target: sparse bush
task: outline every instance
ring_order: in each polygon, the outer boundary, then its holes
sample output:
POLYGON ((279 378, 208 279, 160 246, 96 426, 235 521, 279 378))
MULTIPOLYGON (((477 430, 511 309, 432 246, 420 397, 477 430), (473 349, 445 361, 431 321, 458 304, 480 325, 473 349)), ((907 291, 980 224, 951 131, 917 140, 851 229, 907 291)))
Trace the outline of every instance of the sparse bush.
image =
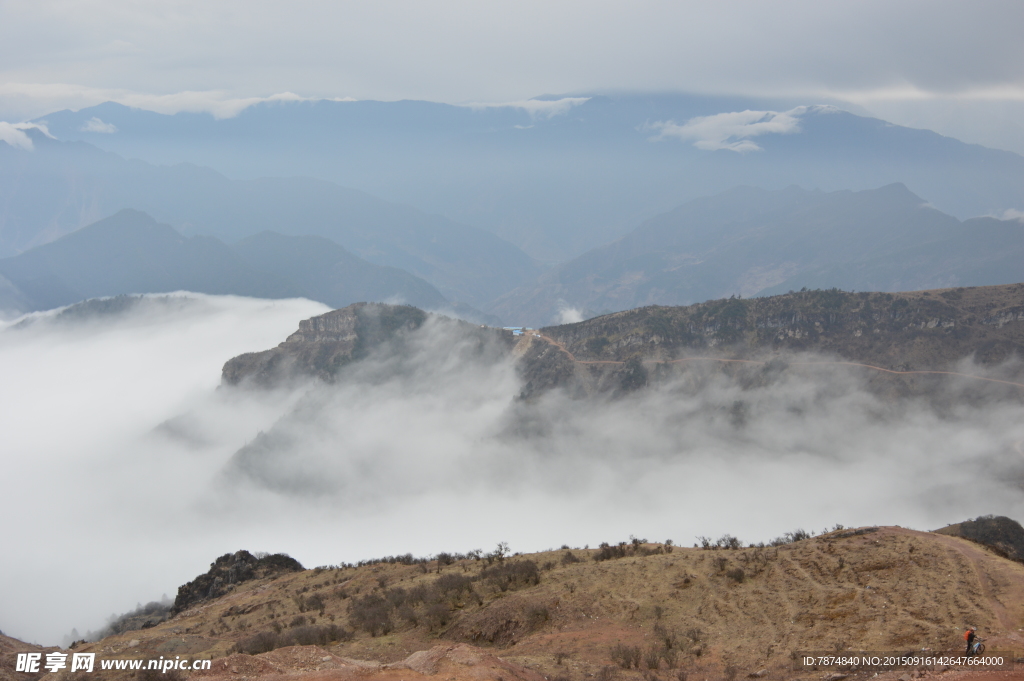
POLYGON ((324 597, 319 594, 315 594, 305 599, 305 605, 308 610, 317 610, 321 616, 324 614, 326 603, 324 597))
POLYGON ((617 545, 611 545, 606 542, 599 544, 599 551, 594 556, 594 561, 601 561, 614 559, 624 557, 628 555, 627 546, 626 542, 621 542, 617 545))
POLYGON ((557 564, 553 561, 547 561, 542 565, 541 569, 545 571, 549 571, 555 568, 557 564))
POLYGON ((660 664, 661 656, 659 648, 653 646, 647 650, 644 655, 644 662, 649 670, 657 670, 660 664))
POLYGON ((617 676, 617 671, 614 666, 606 665, 596 673, 596 681, 613 681, 617 676))
POLYGON ((408 599, 408 594, 405 589, 398 587, 387 590, 384 594, 385 599, 394 607, 397 608, 406 603, 408 599))
POLYGON ((566 566, 572 564, 581 562, 581 559, 574 555, 571 551, 567 551, 561 558, 561 565, 566 566))
POLYGON ((332 642, 352 640, 353 635, 350 631, 332 624, 324 626, 304 626, 282 633, 275 631, 264 631, 239 641, 232 647, 230 652, 236 652, 253 655, 269 652, 278 648, 296 645, 325 645, 332 642))
POLYGON ((467 576, 454 573, 448 573, 437 578, 434 582, 434 587, 436 591, 446 596, 456 596, 464 592, 468 592, 472 590, 472 580, 467 576))
POLYGON ((629 669, 635 667, 639 669, 642 655, 640 646, 627 646, 623 644, 617 644, 611 648, 611 659, 624 669, 629 669))
POLYGON ((363 597, 352 599, 349 608, 350 622, 374 636, 388 634, 393 628, 393 623, 391 619, 391 604, 382 596, 375 594, 368 594, 363 597))
POLYGON ((660 653, 668 669, 673 669, 677 667, 679 654, 677 648, 663 648, 660 653))
POLYGON ((734 550, 741 548, 742 542, 737 538, 729 534, 725 534, 716 541, 717 546, 723 549, 734 550))
POLYGON ((234 651, 250 655, 256 655, 272 651, 278 647, 279 636, 276 632, 268 631, 264 631, 237 642, 234 646, 234 651))
POLYGON ((742 568, 737 567, 730 570, 726 571, 725 575, 734 582, 738 584, 744 582, 746 577, 745 573, 742 568))
POLYGON ((291 628, 307 625, 307 618, 302 615, 298 615, 292 619, 289 625, 291 628))
POLYGON ((398 610, 398 617, 402 620, 414 627, 418 625, 419 619, 414 609, 407 604, 404 604, 398 610))
POLYGON ((407 591, 407 602, 411 604, 424 603, 430 598, 430 591, 424 584, 418 584, 407 591))
POLYGON ((430 628, 434 629, 442 627, 448 624, 451 618, 451 614, 449 608, 445 605, 441 603, 436 603, 427 607, 424 615, 424 619, 430 628))
POLYGON ((725 568, 728 561, 725 557, 719 556, 713 559, 712 563, 715 568, 716 572, 722 572, 725 568))
POLYGON ((550 614, 548 608, 545 606, 534 606, 529 609, 527 616, 528 623, 531 628, 542 625, 542 624, 550 620, 550 614))
POLYGON ((554 654, 556 665, 561 665, 565 659, 569 657, 569 653, 563 651, 559 651, 554 654))
POLYGON ((485 579, 493 586, 503 592, 511 588, 515 589, 524 586, 540 584, 540 572, 535 562, 531 560, 519 560, 514 562, 502 563, 493 567, 484 569, 481 573, 481 577, 485 579))
POLYGON ((775 547, 793 543, 811 538, 812 535, 806 531, 800 528, 792 532, 787 532, 782 536, 771 540, 770 545, 775 547))

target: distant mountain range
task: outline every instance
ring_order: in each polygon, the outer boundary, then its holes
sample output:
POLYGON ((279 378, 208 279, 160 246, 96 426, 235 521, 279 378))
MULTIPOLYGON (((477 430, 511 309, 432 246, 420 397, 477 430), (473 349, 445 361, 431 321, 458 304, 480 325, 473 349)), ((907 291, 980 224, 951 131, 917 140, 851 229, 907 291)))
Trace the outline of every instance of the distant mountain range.
POLYGON ((962 221, 935 209, 899 183, 868 191, 820 192, 792 187, 777 191, 740 187, 716 196, 695 200, 650 220, 617 241, 591 251, 542 275, 538 280, 504 296, 490 309, 505 320, 536 325, 556 323, 569 308, 585 317, 648 305, 685 305, 719 297, 767 295, 805 288, 840 288, 848 290, 897 291, 1024 282, 1024 221, 979 218, 962 221))
MULTIPOLYGON (((912 129, 805 101, 711 97, 674 94, 625 94, 612 96, 546 97, 504 106, 458 106, 420 101, 364 102, 317 101, 264 103, 245 109, 237 117, 218 120, 208 114, 163 115, 108 103, 74 112, 62 110, 40 118, 60 140, 83 140, 126 157, 164 164, 188 162, 206 165, 237 179, 287 175, 315 176, 488 230, 544 262, 563 262, 624 235, 643 221, 690 200, 747 185, 779 190, 793 184, 822 191, 871 189, 900 181, 942 211, 961 219, 1024 209, 1024 156, 965 143, 925 130, 912 129)), ((450 292, 427 272, 388 260, 434 282, 450 298, 450 292)), ((366 258, 361 247, 330 234, 324 234, 366 258)), ((177 226, 177 219, 144 206, 137 206, 177 226)))
POLYGON ((185 235, 208 235, 230 243, 268 230, 291 236, 316 235, 330 239, 355 255, 377 265, 402 269, 429 282, 449 300, 480 307, 542 271, 524 252, 490 233, 324 181, 305 178, 268 178, 235 182, 209 169, 187 164, 165 167, 123 158, 85 143, 56 141, 35 130, 29 130, 33 148, 29 150, 0 143, 0 257, 10 257, 55 239, 125 208, 143 211, 185 235))
POLYGON ((181 290, 214 294, 232 294, 264 298, 305 297, 339 308, 360 301, 404 301, 426 309, 447 311, 453 308, 438 290, 425 281, 398 268, 375 265, 357 257, 326 238, 309 236, 288 236, 264 231, 230 246, 209 235, 186 237, 142 212, 127 209, 73 233, 12 258, 0 260, 0 309, 24 311, 51 309, 88 299, 122 294, 167 292, 181 290))

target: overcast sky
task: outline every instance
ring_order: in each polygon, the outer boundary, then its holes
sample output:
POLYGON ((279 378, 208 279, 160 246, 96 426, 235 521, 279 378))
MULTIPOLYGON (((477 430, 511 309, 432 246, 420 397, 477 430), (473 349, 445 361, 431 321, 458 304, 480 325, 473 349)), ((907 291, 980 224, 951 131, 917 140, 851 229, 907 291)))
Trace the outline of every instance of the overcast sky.
POLYGON ((627 89, 763 95, 842 99, 899 122, 1000 139, 1024 139, 1019 117, 1024 108, 1024 4, 1016 0, 963 2, 866 0, 845 3, 795 0, 780 2, 608 2, 601 0, 486 2, 326 1, 210 0, 0 0, 0 119, 13 120, 112 99, 161 111, 214 109, 224 101, 290 92, 304 97, 411 98, 458 103, 519 100, 547 93, 591 93, 627 89))

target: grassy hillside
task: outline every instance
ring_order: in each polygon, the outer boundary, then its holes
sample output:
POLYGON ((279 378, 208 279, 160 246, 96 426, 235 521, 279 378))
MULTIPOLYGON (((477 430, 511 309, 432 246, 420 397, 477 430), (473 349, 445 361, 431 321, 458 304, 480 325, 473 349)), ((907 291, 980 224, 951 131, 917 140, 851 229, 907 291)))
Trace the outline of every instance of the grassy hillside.
POLYGON ((764 670, 771 678, 821 677, 793 672, 793 651, 898 650, 959 651, 962 627, 975 624, 991 650, 1011 648, 1024 642, 1017 631, 1024 619, 1024 566, 966 539, 893 527, 836 530, 780 545, 739 548, 728 536, 703 548, 685 548, 639 540, 593 548, 567 548, 526 555, 439 555, 429 560, 401 557, 352 565, 329 566, 236 583, 222 596, 191 605, 166 622, 75 647, 103 655, 220 657, 235 653, 231 666, 284 645, 317 645, 325 659, 359 659, 391 664, 440 644, 468 643, 545 677, 575 681, 591 677, 633 679, 735 678, 764 670))

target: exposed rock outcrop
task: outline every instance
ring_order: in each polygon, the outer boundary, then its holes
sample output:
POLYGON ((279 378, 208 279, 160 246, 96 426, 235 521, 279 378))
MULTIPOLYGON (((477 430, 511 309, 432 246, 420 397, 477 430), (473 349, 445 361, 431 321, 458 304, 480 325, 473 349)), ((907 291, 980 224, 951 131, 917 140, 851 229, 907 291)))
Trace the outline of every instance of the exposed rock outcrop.
POLYGON ((232 554, 224 554, 211 564, 209 571, 180 587, 170 614, 177 614, 198 603, 220 597, 229 591, 232 585, 252 580, 273 576, 280 573, 303 571, 303 567, 298 561, 285 554, 276 554, 257 557, 242 549, 232 554))
POLYGON ((275 348, 260 352, 247 353, 231 359, 223 366, 222 379, 227 384, 234 386, 246 381, 265 388, 300 377, 311 377, 331 382, 339 369, 364 354, 371 348, 389 339, 402 330, 413 330, 419 328, 427 318, 427 313, 411 306, 368 303, 358 303, 300 322, 298 330, 275 348))

